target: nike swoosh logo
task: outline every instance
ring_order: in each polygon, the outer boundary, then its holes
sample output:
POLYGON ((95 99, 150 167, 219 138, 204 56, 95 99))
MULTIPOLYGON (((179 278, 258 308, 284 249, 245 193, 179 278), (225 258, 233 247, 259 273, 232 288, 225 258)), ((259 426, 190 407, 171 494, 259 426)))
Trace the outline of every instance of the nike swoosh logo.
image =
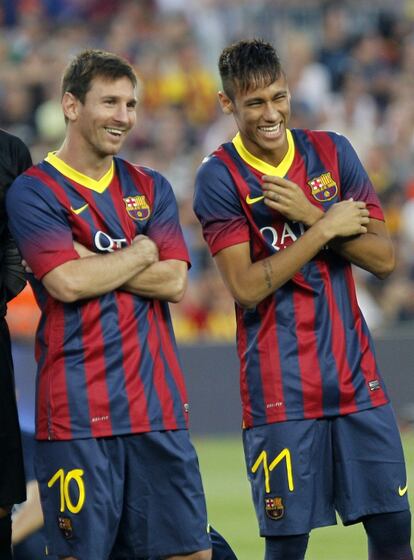
POLYGON ((75 209, 71 206, 70 208, 73 213, 77 215, 84 211, 84 210, 88 208, 89 204, 87 203, 79 208, 75 209))
POLYGON ((247 204, 251 205, 256 203, 265 198, 263 197, 265 196, 261 196, 252 198, 251 199, 250 194, 248 194, 245 199, 247 203, 247 204))
POLYGON ((406 493, 408 488, 408 484, 406 484, 402 489, 401 486, 399 486, 398 491, 399 494, 402 498, 406 493))

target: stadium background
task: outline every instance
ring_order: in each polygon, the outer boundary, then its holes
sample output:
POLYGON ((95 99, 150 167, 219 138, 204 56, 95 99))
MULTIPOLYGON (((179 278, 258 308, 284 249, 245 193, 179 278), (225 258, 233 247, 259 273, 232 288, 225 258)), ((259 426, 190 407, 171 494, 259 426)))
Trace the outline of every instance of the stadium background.
MULTIPOLYGON (((262 556, 243 468, 239 436, 240 412, 234 340, 233 305, 209 256, 191 208, 194 174, 203 157, 236 132, 231 118, 222 117, 215 98, 219 85, 216 67, 219 52, 229 42, 247 37, 262 37, 274 43, 280 54, 291 86, 293 115, 291 126, 334 130, 347 136, 357 150, 379 194, 397 250, 398 268, 384 283, 356 269, 359 302, 376 339, 379 359, 404 430, 411 477, 414 481, 414 439, 410 431, 414 423, 414 188, 414 0, 288 0, 70 0, 1 0, 0 5, 0 126, 22 138, 29 145, 35 163, 59 145, 65 131, 59 103, 59 78, 70 57, 83 47, 105 48, 129 58, 142 79, 141 103, 138 113, 138 123, 122 153, 127 159, 157 168, 172 182, 179 203, 181 218, 192 261, 188 291, 182 303, 172 306, 176 332, 189 384, 192 407, 192 429, 197 441, 213 522, 226 534, 234 545, 241 560, 255 560, 262 556)), ((11 304, 8 317, 13 337, 21 420, 27 428, 33 423, 33 334, 39 317, 29 288, 11 304)), ((328 529, 315 533, 308 558, 322 560, 362 560, 363 536, 357 529, 328 529)))

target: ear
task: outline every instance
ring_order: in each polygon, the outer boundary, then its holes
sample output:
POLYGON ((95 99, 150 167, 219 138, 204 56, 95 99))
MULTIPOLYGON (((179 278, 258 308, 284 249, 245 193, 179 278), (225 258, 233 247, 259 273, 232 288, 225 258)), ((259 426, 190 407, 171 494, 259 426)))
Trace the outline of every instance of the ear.
POLYGON ((218 91, 218 97, 221 108, 223 112, 223 113, 228 115, 233 113, 233 103, 231 99, 222 91, 218 91))
POLYGON ((80 101, 70 92, 65 92, 62 98, 61 104, 64 115, 67 121, 75 121, 78 116, 78 109, 80 101))

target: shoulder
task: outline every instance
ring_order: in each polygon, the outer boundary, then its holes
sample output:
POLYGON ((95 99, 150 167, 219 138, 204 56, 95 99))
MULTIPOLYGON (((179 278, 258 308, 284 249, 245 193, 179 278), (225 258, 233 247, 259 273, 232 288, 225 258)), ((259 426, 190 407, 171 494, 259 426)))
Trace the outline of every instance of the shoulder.
POLYGON ((231 174, 226 160, 227 158, 231 157, 223 145, 220 148, 208 156, 204 158, 196 172, 195 185, 196 192, 207 190, 211 192, 219 188, 221 192, 225 188, 232 190, 234 187, 231 174))
POLYGON ((201 163, 198 169, 198 173, 203 174, 214 173, 222 173, 227 171, 226 158, 230 157, 228 151, 231 143, 227 143, 220 146, 213 152, 204 158, 201 163))
POLYGON ((235 181, 227 163, 227 159, 232 157, 228 151, 223 149, 223 154, 218 150, 203 160, 196 174, 195 186, 193 206, 196 213, 201 215, 205 212, 219 214, 226 209, 230 212, 234 211, 241 212, 241 207, 240 196, 235 181))
POLYGON ((160 184, 165 184, 169 185, 168 181, 161 173, 150 167, 130 162, 121 158, 117 157, 115 159, 118 168, 121 172, 126 171, 137 181, 141 184, 149 186, 156 186, 160 184))
POLYGON ((2 129, 0 129, 0 147, 2 150, 4 149, 17 148, 15 147, 24 148, 26 147, 22 140, 16 136, 2 129))
POLYGON ((347 137, 334 131, 326 130, 292 129, 295 145, 301 154, 310 153, 325 154, 325 157, 331 158, 332 157, 341 159, 345 157, 355 156, 355 151, 347 137))
POLYGON ((21 200, 24 199, 40 197, 44 197, 48 195, 52 195, 52 191, 47 186, 40 178, 36 172, 40 169, 38 165, 32 167, 16 177, 10 186, 7 191, 7 198, 10 199, 17 197, 21 200))
POLYGON ((341 134, 337 132, 329 130, 300 129, 293 128, 291 131, 295 141, 302 141, 306 139, 312 142, 320 143, 328 140, 340 144, 344 142, 349 142, 347 138, 341 134))
POLYGON ((13 163, 21 159, 30 159, 30 153, 26 145, 21 139, 14 135, 4 130, 0 129, 0 153, 7 156, 12 164, 13 163))
POLYGON ((15 178, 32 165, 30 154, 24 143, 17 137, 3 130, 0 130, 0 197, 2 201, 5 192, 9 187, 15 178))

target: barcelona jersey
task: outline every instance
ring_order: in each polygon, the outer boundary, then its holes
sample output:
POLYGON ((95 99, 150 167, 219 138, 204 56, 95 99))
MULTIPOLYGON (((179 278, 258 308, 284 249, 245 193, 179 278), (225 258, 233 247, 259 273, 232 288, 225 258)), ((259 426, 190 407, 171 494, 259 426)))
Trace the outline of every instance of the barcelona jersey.
MULTIPOLYGON (((385 404, 389 400, 376 363, 371 337, 357 301, 350 262, 326 247, 290 280, 252 309, 244 309, 236 304, 237 344, 241 370, 241 390, 244 426, 248 427, 292 419, 315 418, 342 415, 385 404)), ((203 228, 203 233, 213 255, 232 245, 248 242, 253 263, 285 249, 305 232, 304 224, 292 221, 264 204, 261 183, 263 174, 285 177, 299 185, 311 203, 326 212, 333 203, 350 198, 366 202, 371 218, 383 220, 383 214, 372 185, 354 150, 346 138, 335 133, 294 129, 288 132, 288 151, 281 163, 275 168, 246 151, 239 134, 230 142, 222 145, 203 162, 197 174, 194 208, 203 228)))
POLYGON ((167 303, 138 296, 119 289, 97 297, 66 303, 56 300, 46 291, 40 279, 49 271, 70 260, 80 258, 73 246, 74 239, 95 253, 105 254, 128 246, 137 234, 147 235, 157 244, 160 260, 173 259, 189 261, 178 218, 177 205, 170 185, 161 175, 150 169, 136 166, 116 157, 105 176, 96 181, 74 170, 52 153, 45 160, 19 177, 10 188, 7 201, 11 229, 22 254, 33 271, 30 281, 42 313, 36 336, 36 359, 38 364, 36 406, 36 434, 38 439, 55 439, 59 440, 118 435, 159 430, 186 428, 188 412, 187 396, 182 372, 179 362, 167 303))

